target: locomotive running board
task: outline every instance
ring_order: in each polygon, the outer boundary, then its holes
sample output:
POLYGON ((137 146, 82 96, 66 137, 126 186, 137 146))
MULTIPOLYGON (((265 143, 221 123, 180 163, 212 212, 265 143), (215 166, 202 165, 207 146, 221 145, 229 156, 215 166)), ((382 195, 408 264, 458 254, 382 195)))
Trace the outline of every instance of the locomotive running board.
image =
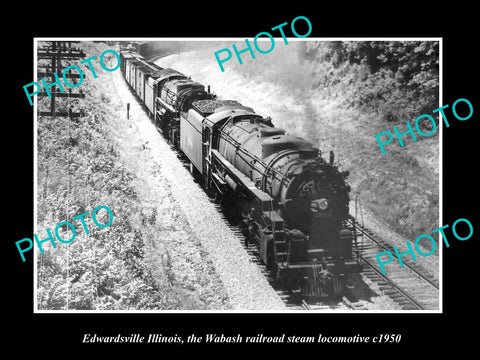
POLYGON ((261 209, 267 209, 272 210, 271 207, 273 202, 271 197, 266 193, 257 188, 252 180, 251 180, 237 169, 226 159, 220 154, 218 150, 212 149, 211 152, 213 159, 216 159, 227 171, 230 177, 239 185, 249 193, 256 198, 256 200, 262 205, 261 209))

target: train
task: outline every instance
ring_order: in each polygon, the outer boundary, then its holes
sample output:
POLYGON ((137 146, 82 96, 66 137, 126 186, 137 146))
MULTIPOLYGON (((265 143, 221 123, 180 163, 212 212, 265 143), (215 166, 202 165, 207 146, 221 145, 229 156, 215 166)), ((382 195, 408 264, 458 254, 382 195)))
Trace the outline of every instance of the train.
POLYGON ((356 235, 346 224, 349 213, 349 200, 350 188, 347 183, 348 171, 340 172, 334 161, 334 155, 331 151, 328 161, 322 157, 321 151, 311 143, 299 137, 287 134, 285 130, 274 126, 271 118, 259 115, 253 109, 235 100, 225 100, 211 92, 209 88, 172 68, 163 68, 149 61, 133 50, 124 48, 120 50, 121 72, 131 90, 142 104, 159 131, 188 161, 192 175, 199 179, 206 192, 223 206, 226 212, 234 215, 245 236, 245 242, 255 244, 260 257, 274 278, 292 292, 308 297, 327 298, 343 295, 348 287, 348 275, 361 272, 356 235))

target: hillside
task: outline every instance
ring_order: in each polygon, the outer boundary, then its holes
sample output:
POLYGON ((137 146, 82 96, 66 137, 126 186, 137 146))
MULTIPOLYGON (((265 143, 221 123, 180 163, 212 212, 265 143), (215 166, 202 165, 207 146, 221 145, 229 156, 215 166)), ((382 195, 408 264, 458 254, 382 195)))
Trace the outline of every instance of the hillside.
MULTIPOLYGON (((37 230, 40 240, 46 237, 46 228, 53 230, 59 221, 70 221, 75 216, 84 212, 91 212, 96 206, 106 205, 114 212, 114 221, 110 227, 101 230, 94 225, 90 216, 85 218, 90 234, 86 235, 80 222, 75 220, 77 236, 71 244, 58 244, 56 249, 46 246, 45 254, 37 256, 37 297, 39 310, 132 310, 227 309, 231 307, 227 293, 212 264, 208 259, 186 218, 173 197, 167 181, 160 181, 154 189, 144 182, 138 170, 147 153, 144 144, 131 142, 136 127, 126 121, 125 105, 119 97, 112 79, 116 74, 98 70, 97 80, 88 71, 82 86, 86 98, 69 102, 85 110, 85 117, 75 119, 38 117, 37 188, 37 230), (122 144, 130 144, 133 149, 125 150, 122 144), (127 155, 136 158, 129 162, 127 155)), ((98 55, 107 48, 104 44, 82 43, 78 44, 88 56, 98 55)), ((67 106, 68 100, 57 100, 57 109, 67 106)), ((70 238, 69 230, 65 230, 64 237, 70 238)))
POLYGON ((405 148, 393 143, 389 146, 387 155, 382 155, 375 138, 376 133, 392 129, 395 124, 404 129, 406 120, 411 121, 421 114, 430 112, 438 106, 438 44, 431 42, 334 42, 290 41, 288 45, 278 42, 271 53, 251 59, 247 53, 243 55, 244 64, 238 64, 234 54, 229 62, 224 63, 225 72, 220 71, 212 52, 232 45, 227 41, 204 44, 192 43, 193 50, 159 59, 156 64, 177 69, 205 85, 210 84, 213 92, 224 98, 239 100, 242 104, 253 107, 259 114, 271 116, 274 124, 311 141, 325 154, 333 150, 341 170, 350 170, 349 184, 352 188, 351 199, 359 198, 364 210, 411 240, 438 227, 439 209, 439 132, 414 143, 410 140, 405 148))

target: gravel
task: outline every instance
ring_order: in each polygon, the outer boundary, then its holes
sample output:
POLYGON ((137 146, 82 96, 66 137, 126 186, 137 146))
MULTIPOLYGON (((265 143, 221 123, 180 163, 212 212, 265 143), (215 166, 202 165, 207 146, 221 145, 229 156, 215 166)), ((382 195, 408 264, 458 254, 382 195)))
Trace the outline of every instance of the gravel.
MULTIPOLYGON (((118 121, 130 121, 131 131, 129 142, 130 150, 134 153, 140 151, 147 152, 147 160, 140 159, 143 170, 138 175, 142 181, 148 182, 151 189, 157 185, 165 186, 166 181, 176 207, 185 217, 194 236, 176 239, 178 248, 187 246, 185 242, 195 242, 194 246, 190 246, 190 256, 194 259, 199 253, 205 262, 211 262, 215 270, 215 276, 219 277, 228 295, 229 306, 225 307, 235 310, 286 310, 285 304, 270 286, 258 267, 252 262, 238 239, 227 225, 201 188, 193 180, 190 174, 183 166, 169 146, 157 131, 146 114, 128 90, 120 72, 113 72, 112 78, 118 94, 124 103, 130 102, 130 120, 125 117, 118 121)), ((155 203, 155 192, 150 200, 150 207, 155 203)), ((172 258, 173 263, 183 260, 172 258)), ((189 262, 187 258, 182 262, 189 262)))

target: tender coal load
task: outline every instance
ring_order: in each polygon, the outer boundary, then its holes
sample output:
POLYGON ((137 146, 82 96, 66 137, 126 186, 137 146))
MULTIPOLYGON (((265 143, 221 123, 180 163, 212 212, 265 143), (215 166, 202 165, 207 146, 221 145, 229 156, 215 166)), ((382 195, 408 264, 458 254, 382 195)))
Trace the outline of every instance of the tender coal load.
POLYGON ((202 100, 199 100, 192 102, 193 107, 194 107, 202 113, 209 114, 213 113, 216 109, 227 106, 241 106, 241 105, 238 101, 232 100, 224 100, 216 99, 208 100, 210 99, 206 99, 202 100))

